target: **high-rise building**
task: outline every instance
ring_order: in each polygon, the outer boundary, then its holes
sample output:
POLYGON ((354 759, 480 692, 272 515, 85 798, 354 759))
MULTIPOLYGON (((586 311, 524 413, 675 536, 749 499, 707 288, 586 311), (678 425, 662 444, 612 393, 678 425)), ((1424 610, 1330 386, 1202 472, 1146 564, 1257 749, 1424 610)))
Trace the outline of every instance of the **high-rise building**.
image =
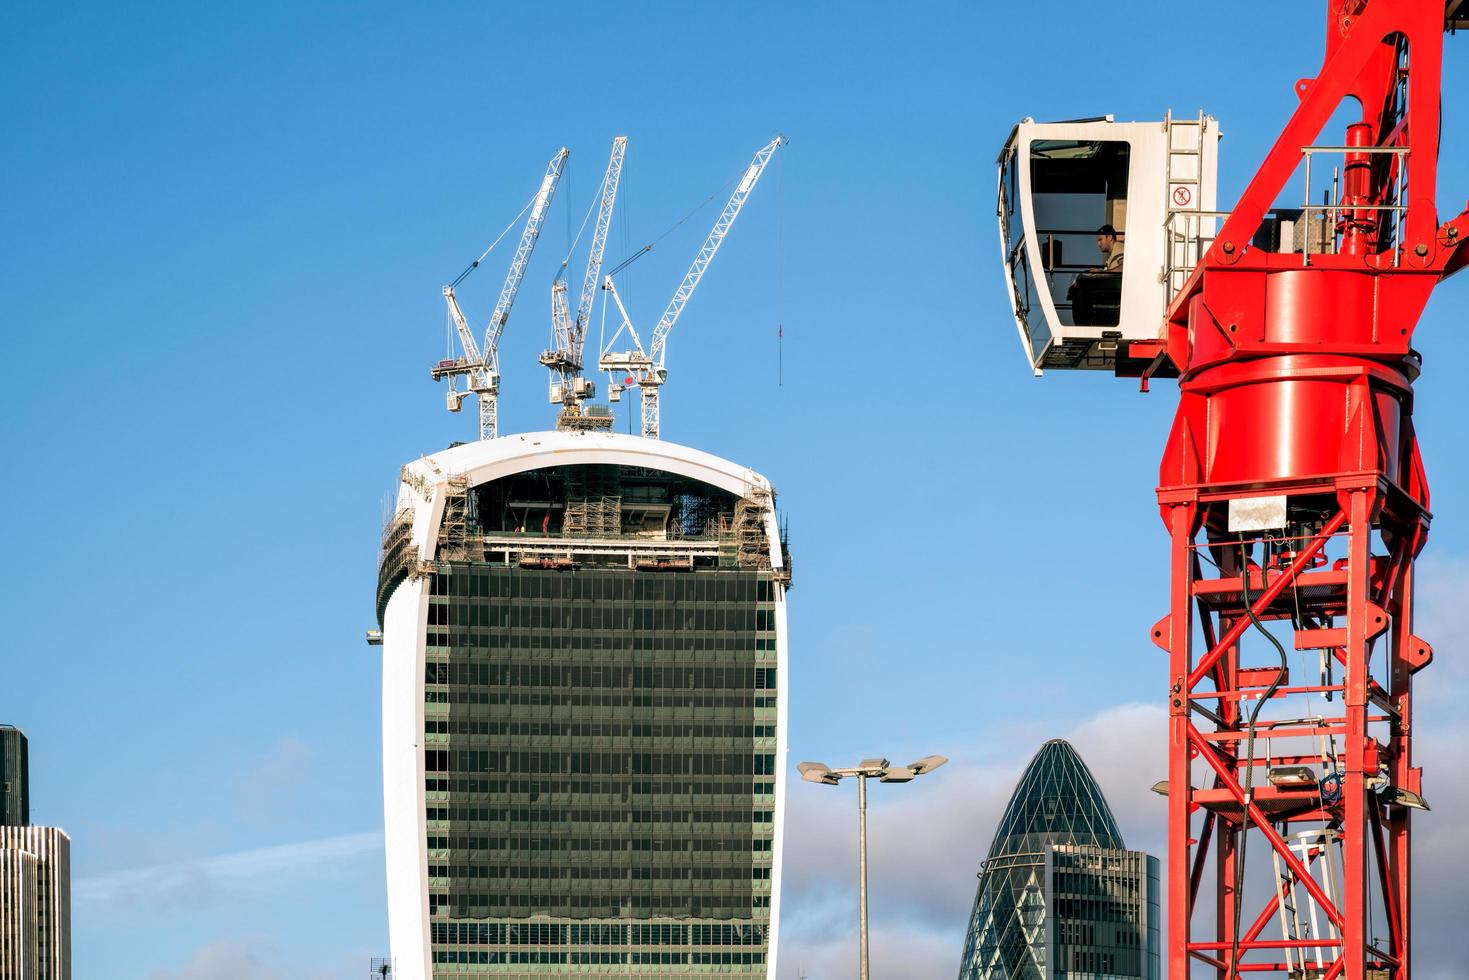
POLYGON ((28 749, 25 733, 13 726, 0 724, 0 826, 24 826, 29 824, 28 749))
POLYGON ((1046 742, 1023 773, 998 827, 981 871, 960 969, 960 980, 1156 980, 1159 976, 1158 859, 1126 848, 1107 802, 1082 759, 1068 742, 1058 739, 1046 742))
POLYGON ((382 642, 385 827, 392 959, 397 980, 462 977, 775 975, 785 766, 785 595, 789 569, 769 482, 749 469, 673 443, 603 432, 549 432, 504 437, 451 448, 404 466, 397 509, 384 534, 377 597, 382 642))
POLYGON ((0 976, 10 980, 71 980, 69 836, 55 828, 27 826, 0 826, 0 976))
POLYGON ((37 935, 39 924, 36 910, 38 878, 37 857, 25 850, 0 847, 0 977, 31 978, 36 977, 38 952, 37 935))

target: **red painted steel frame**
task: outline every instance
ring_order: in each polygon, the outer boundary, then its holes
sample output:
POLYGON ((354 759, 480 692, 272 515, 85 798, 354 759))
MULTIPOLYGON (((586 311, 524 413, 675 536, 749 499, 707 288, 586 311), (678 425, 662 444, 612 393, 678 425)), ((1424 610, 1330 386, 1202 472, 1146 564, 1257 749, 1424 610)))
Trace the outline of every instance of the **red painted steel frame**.
POLYGON ((1180 404, 1162 462, 1157 500, 1171 540, 1170 612, 1154 627, 1153 640, 1169 654, 1170 704, 1167 976, 1187 980, 1194 962, 1222 980, 1239 975, 1285 975, 1288 951, 1310 944, 1327 950, 1325 980, 1409 980, 1411 968, 1410 809, 1392 801, 1395 789, 1421 792, 1421 772, 1412 762, 1412 675, 1431 660, 1431 648, 1412 633, 1414 562, 1427 537, 1429 497, 1412 424, 1413 330, 1434 285, 1469 262, 1469 214, 1440 225, 1434 206, 1444 7, 1424 0, 1328 0, 1326 57, 1318 76, 1295 83, 1299 105, 1201 263, 1168 309, 1166 348, 1180 378, 1180 404), (1327 649, 1341 671, 1332 702, 1329 716, 1270 728, 1268 704, 1254 749, 1253 786, 1246 793, 1247 715, 1279 671, 1279 657, 1254 628, 1244 602, 1245 585, 1258 618, 1293 625, 1297 649, 1327 649), (1311 144, 1347 146, 1331 254, 1271 253, 1251 242, 1311 144), (1233 894, 1240 846, 1248 857, 1273 851, 1340 932, 1340 941, 1309 944, 1261 937, 1279 902, 1272 879, 1244 873, 1242 894, 1233 894), (1262 569, 1263 549, 1241 569, 1239 539, 1226 528, 1230 498, 1286 496, 1296 541, 1262 569), (1269 785, 1269 765, 1323 761, 1320 754, 1270 757, 1268 734, 1279 740, 1333 735, 1341 781, 1340 800, 1269 785), (1289 831, 1327 825, 1339 833, 1341 884, 1334 897, 1316 880, 1330 853, 1302 862, 1284 841, 1289 831), (1345 100, 1354 100, 1362 115, 1338 141, 1320 138, 1324 125, 1345 100), (1210 839, 1215 849, 1213 901, 1201 886, 1210 839), (1375 947, 1370 907, 1386 917, 1385 937, 1375 947), (1196 658, 1195 627, 1208 645, 1196 658), (1214 914, 1194 917, 1196 902, 1214 914))

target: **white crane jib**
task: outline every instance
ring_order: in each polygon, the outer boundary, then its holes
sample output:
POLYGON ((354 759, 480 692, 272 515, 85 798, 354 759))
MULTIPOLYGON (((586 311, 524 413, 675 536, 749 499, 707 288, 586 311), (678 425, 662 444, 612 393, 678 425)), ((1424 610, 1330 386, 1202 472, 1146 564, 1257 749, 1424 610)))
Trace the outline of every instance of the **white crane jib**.
POLYGON ((582 282, 578 306, 573 319, 568 312, 566 295, 567 285, 564 275, 558 275, 552 285, 553 346, 538 358, 554 375, 550 391, 550 402, 563 405, 562 417, 581 417, 581 401, 595 395, 595 385, 580 376, 587 329, 597 289, 628 139, 621 136, 614 139, 604 178, 600 186, 597 219, 582 282))
POLYGON ((563 171, 569 150, 563 146, 550 160, 538 190, 525 209, 529 214, 496 305, 486 329, 482 348, 477 345, 453 291, 493 248, 493 244, 453 283, 444 287, 443 293, 462 351, 461 358, 440 362, 431 371, 433 379, 448 378, 450 387, 447 398, 449 411, 459 411, 464 397, 471 391, 479 401, 480 439, 497 437, 497 399, 499 383, 498 345, 563 171), (460 375, 467 378, 468 392, 458 392, 455 382, 460 375))
MULTIPOLYGON (((667 338, 772 156, 787 140, 779 135, 756 152, 652 333, 650 347, 645 350, 618 295, 611 276, 607 276, 602 287, 612 294, 622 322, 604 347, 599 360, 599 368, 609 372, 624 372, 639 386, 643 437, 657 439, 660 431, 659 389, 668 376, 665 364, 667 338), (635 346, 631 349, 615 353, 611 349, 625 330, 635 346)), ((610 394, 615 397, 625 386, 609 383, 610 394)))

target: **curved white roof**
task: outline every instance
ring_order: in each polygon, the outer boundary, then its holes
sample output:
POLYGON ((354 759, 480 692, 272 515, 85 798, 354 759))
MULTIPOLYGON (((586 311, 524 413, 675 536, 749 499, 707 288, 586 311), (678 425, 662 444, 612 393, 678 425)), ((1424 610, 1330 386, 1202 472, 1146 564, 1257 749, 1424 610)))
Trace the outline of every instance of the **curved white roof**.
MULTIPOLYGON (((445 487, 451 478, 465 477, 471 487, 529 470, 564 465, 604 464, 649 467, 694 479, 743 497, 756 488, 772 489, 767 479, 755 471, 704 452, 671 442, 608 432, 576 432, 550 431, 512 435, 468 443, 422 457, 403 468, 397 508, 414 510, 413 539, 422 560, 430 560, 443 505, 445 487)), ((772 542, 772 565, 779 569, 783 564, 772 514, 768 515, 772 542)))

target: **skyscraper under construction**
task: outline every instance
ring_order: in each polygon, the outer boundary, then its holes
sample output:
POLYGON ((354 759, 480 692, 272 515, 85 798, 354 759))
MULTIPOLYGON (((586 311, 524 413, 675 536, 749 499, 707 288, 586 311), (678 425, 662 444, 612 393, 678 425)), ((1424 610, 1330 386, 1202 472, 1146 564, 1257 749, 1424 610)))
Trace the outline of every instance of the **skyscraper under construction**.
POLYGON ((749 469, 673 443, 612 433, 559 431, 487 439, 426 457, 404 467, 396 511, 384 535, 377 595, 383 647, 383 736, 390 930, 396 977, 592 975, 676 977, 724 975, 774 976, 785 774, 785 594, 790 571, 769 482, 749 469))

